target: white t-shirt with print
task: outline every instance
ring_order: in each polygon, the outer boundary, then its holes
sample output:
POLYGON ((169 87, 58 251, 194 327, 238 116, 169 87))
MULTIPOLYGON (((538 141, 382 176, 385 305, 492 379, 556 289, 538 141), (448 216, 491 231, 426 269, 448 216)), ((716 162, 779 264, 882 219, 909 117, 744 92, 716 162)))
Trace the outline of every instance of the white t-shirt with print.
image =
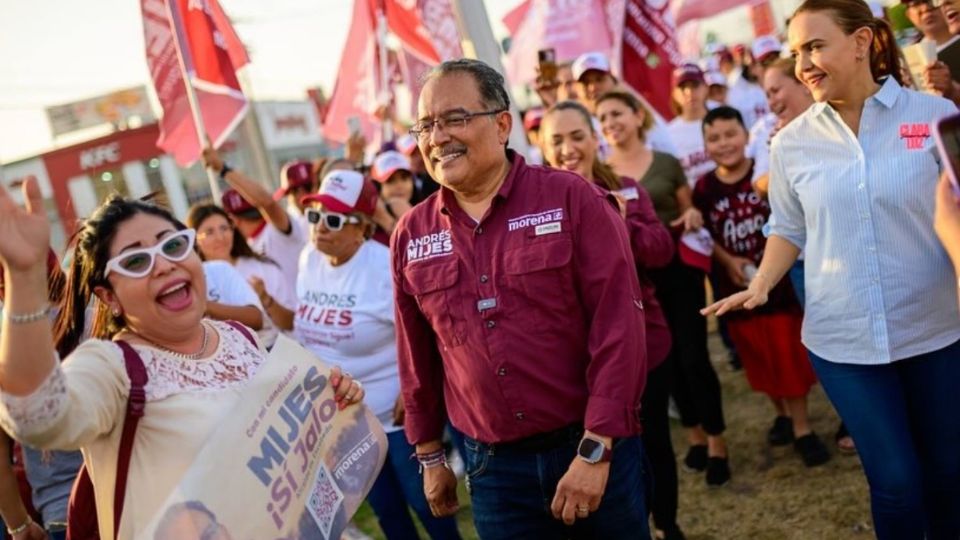
POLYGON ((675 156, 681 163, 689 184, 692 188, 698 179, 715 168, 715 164, 706 153, 702 129, 702 120, 688 121, 680 117, 676 117, 669 123, 667 127, 676 150, 675 156))
POLYGON ((297 295, 299 302, 294 321, 294 333, 297 341, 328 364, 340 366, 363 384, 366 394, 364 400, 388 432, 403 428, 393 425, 392 412, 400 391, 395 335, 393 291, 389 249, 376 241, 366 241, 349 261, 339 266, 332 266, 325 255, 312 248, 303 250, 297 284, 297 295))
POLYGON ((279 304, 289 310, 294 311, 297 306, 297 300, 294 282, 287 281, 279 265, 249 257, 241 257, 235 261, 234 266, 241 275, 249 282, 251 278, 256 277, 263 281, 267 293, 279 304))
POLYGON ((283 274, 289 283, 296 283, 297 267, 300 254, 308 240, 308 230, 302 227, 302 220, 290 219, 291 229, 290 234, 285 234, 269 223, 265 225, 262 231, 254 238, 248 239, 248 243, 254 251, 270 258, 279 264, 283 274))
POLYGON ((262 312, 263 325, 257 333, 260 339, 267 348, 272 347, 276 340, 278 334, 278 330, 264 309, 256 293, 243 275, 227 261, 205 261, 203 265, 207 288, 207 300, 230 306, 255 306, 262 312))

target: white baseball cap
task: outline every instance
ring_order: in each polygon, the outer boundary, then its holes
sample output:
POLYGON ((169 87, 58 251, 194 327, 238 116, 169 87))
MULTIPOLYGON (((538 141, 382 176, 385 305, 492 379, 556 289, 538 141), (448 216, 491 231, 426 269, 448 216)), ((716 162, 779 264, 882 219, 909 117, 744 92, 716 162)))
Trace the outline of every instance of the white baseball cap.
POLYGON ((727 87, 729 84, 727 78, 723 74, 718 71, 707 71, 704 75, 705 82, 709 86, 722 86, 727 87))
POLYGON ((302 204, 319 203, 331 211, 345 214, 357 212, 372 216, 376 210, 378 194, 372 182, 366 180, 361 173, 350 170, 336 170, 327 174, 323 179, 317 193, 304 196, 301 200, 302 204))
POLYGON ((758 62, 767 56, 773 54, 780 55, 782 48, 781 42, 775 37, 771 35, 764 35, 756 38, 751 47, 751 52, 754 60, 758 62))
POLYGON ((591 70, 595 70, 607 73, 611 73, 611 68, 609 60, 603 53, 597 52, 590 52, 580 56, 572 63, 572 72, 575 79, 579 81, 586 72, 591 70))
POLYGON ((386 151, 377 156, 373 164, 371 171, 371 177, 375 180, 382 183, 386 182, 395 171, 402 170, 411 172, 411 165, 409 159, 403 154, 397 151, 386 151))
POLYGON ((404 134, 395 141, 395 145, 398 151, 403 154, 409 156, 415 151, 417 150, 418 146, 416 138, 409 134, 404 134))

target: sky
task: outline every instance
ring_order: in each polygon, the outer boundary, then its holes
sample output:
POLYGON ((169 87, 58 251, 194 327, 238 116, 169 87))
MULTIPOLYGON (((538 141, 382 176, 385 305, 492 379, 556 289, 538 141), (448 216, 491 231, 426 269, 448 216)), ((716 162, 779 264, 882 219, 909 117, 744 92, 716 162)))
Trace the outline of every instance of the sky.
MULTIPOLYGON (((151 84, 144 56, 143 33, 138 0, 0 0, 0 163, 32 155, 56 147, 78 142, 78 137, 90 134, 67 135, 53 141, 43 107, 84 99, 128 87, 151 84)), ((247 88, 254 99, 305 99, 305 88, 321 86, 329 92, 334 84, 341 51, 350 22, 353 0, 221 0, 221 4, 234 21, 236 30, 250 51, 252 64, 245 69, 247 88)), ((499 20, 522 0, 484 0, 495 34, 502 37, 506 32, 499 20)), ((713 21, 712 27, 719 29, 750 27, 744 10, 713 21)))
MULTIPOLYGON (((143 50, 143 33, 138 0, 0 0, 0 162, 7 162, 54 147, 44 107, 94 96, 118 89, 150 83, 143 50)), ((341 51, 350 22, 353 0, 221 0, 221 4, 234 21, 236 30, 250 51, 252 64, 247 70, 249 87, 255 99, 305 99, 305 88, 316 86, 331 90, 335 81, 341 51)), ((484 0, 496 30, 502 30, 499 20, 520 0, 484 0)), ((68 137, 56 142, 63 144, 72 142, 68 137)))

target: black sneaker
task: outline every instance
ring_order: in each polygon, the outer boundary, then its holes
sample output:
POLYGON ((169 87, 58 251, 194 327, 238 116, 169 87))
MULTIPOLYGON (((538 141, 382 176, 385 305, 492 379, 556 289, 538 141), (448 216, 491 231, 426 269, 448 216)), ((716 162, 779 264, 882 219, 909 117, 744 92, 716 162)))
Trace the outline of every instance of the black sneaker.
POLYGON ((706 469, 706 482, 708 487, 720 487, 726 484, 731 479, 731 472, 728 463, 728 458, 713 457, 709 457, 706 469))
POLYGON ((784 416, 777 416, 767 435, 767 440, 770 445, 775 446, 782 446, 790 444, 794 439, 792 419, 784 416))
POLYGON ((682 531, 677 524, 672 526, 672 527, 663 531, 663 540, 686 540, 686 538, 682 531))
POLYGON ((688 472, 702 472, 707 469, 708 456, 707 445, 691 445, 683 461, 683 468, 688 472))
POLYGON ((801 437, 797 438, 794 444, 796 450, 801 456, 804 462, 807 467, 813 467, 827 463, 830 459, 829 451, 816 434, 812 432, 801 437))

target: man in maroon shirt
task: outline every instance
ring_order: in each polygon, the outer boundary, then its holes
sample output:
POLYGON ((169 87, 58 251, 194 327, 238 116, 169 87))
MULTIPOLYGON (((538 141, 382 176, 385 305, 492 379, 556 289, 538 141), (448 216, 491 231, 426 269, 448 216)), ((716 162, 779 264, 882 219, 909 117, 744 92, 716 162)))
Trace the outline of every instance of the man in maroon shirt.
POLYGON ((417 448, 427 498, 435 515, 448 515, 457 511, 456 479, 444 463, 440 439, 446 418, 466 436, 466 462, 475 521, 481 538, 648 538, 637 409, 646 374, 643 303, 625 227, 614 202, 573 173, 529 166, 505 146, 513 123, 502 76, 481 61, 459 60, 444 63, 430 74, 419 98, 419 119, 413 129, 429 172, 443 188, 403 216, 391 240, 399 362, 407 437, 417 448))

